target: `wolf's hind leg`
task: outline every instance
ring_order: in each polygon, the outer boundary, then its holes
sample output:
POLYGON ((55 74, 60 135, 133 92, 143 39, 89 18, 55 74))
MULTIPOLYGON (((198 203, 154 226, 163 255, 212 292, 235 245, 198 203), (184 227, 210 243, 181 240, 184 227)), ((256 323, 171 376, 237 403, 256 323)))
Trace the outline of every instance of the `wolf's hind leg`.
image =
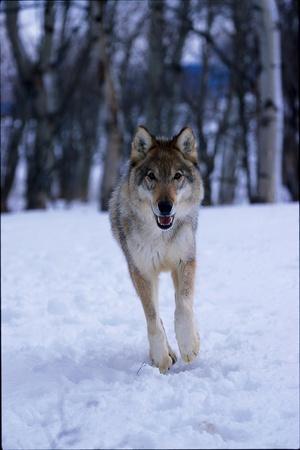
POLYGON ((192 361, 196 357, 199 352, 200 342, 199 335, 196 326, 193 308, 194 294, 195 261, 192 261, 184 262, 181 261, 176 270, 172 271, 172 276, 175 289, 175 300, 176 304, 175 315, 175 328, 176 336, 181 355, 184 361, 188 363, 192 361))
POLYGON ((158 307, 158 277, 156 275, 150 280, 141 275, 141 273, 136 269, 131 268, 130 271, 133 282, 137 292, 142 302, 143 307, 147 323, 148 336, 150 348, 150 357, 156 367, 158 367, 161 373, 165 373, 175 363, 177 359, 176 355, 169 345, 162 322, 159 316, 158 307))

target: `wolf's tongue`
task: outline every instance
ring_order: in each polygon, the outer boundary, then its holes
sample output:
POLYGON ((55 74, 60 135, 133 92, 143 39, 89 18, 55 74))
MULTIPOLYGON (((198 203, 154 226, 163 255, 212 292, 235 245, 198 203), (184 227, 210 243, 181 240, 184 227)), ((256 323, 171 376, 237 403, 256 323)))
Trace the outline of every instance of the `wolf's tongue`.
POLYGON ((159 219, 160 224, 163 225, 169 225, 171 223, 172 219, 172 217, 168 216, 170 217, 164 217, 160 216, 159 219))

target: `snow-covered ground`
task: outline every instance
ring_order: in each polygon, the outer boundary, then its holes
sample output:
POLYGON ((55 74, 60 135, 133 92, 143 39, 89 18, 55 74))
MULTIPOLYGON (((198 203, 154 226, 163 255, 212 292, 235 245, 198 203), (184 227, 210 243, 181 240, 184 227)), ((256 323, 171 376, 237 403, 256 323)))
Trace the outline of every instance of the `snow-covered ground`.
MULTIPOLYGON (((199 358, 188 366, 180 359, 165 376, 149 364, 145 322, 141 306, 130 281, 124 259, 111 234, 107 215, 100 214, 90 207, 46 212, 20 213, 2 216, 2 319, 3 449, 139 448, 299 448, 298 322, 298 206, 290 205, 201 209, 198 236, 198 265, 196 295, 196 310, 201 336, 201 350, 199 358)), ((174 301, 171 278, 166 273, 161 277, 160 294, 161 313, 170 342, 177 348, 173 328, 174 301)))

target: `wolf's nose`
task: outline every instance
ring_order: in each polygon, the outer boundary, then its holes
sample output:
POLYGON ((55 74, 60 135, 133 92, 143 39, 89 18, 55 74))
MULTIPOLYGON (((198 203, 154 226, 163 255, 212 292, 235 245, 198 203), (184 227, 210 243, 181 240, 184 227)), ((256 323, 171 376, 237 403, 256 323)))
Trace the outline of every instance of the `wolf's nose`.
POLYGON ((169 215, 172 209, 173 204, 168 201, 159 201, 158 204, 158 208, 161 214, 164 215, 169 215))

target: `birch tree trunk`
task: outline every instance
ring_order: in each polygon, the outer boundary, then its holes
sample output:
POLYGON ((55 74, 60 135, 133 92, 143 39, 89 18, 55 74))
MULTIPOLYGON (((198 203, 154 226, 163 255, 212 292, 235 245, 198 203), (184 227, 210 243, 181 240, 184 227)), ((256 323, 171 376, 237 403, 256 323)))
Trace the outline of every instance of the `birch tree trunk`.
POLYGON ((279 194, 282 182, 282 155, 283 133, 283 105, 281 71, 281 51, 279 21, 277 5, 275 0, 262 0, 256 5, 259 10, 259 34, 261 65, 261 73, 259 82, 260 98, 260 111, 258 127, 258 183, 257 202, 275 202, 279 200, 279 194))

